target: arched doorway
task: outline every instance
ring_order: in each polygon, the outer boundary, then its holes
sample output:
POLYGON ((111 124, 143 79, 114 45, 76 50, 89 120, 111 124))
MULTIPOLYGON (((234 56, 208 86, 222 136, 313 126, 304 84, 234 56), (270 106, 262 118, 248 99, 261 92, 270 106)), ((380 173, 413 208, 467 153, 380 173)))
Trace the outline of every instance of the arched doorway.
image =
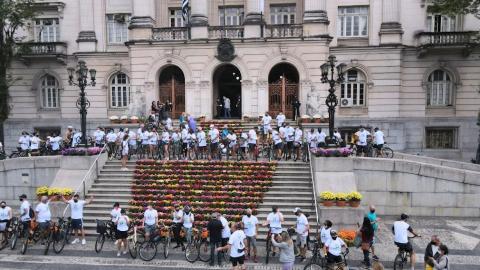
POLYGON ((299 81, 299 75, 297 69, 289 63, 281 63, 273 67, 269 74, 269 112, 273 117, 282 111, 286 117, 292 119, 294 114, 293 103, 298 97, 299 81))
POLYGON ((175 66, 168 66, 161 71, 159 79, 160 103, 171 102, 172 106, 172 118, 176 118, 180 116, 181 113, 185 111, 185 79, 184 75, 182 71, 179 67, 175 66))
POLYGON ((227 97, 230 101, 231 113, 231 118, 241 118, 242 114, 241 107, 242 76, 238 68, 230 64, 219 66, 214 73, 213 78, 213 99, 214 109, 213 115, 217 118, 225 118, 223 107, 224 106, 223 97, 227 97), (221 103, 222 107, 219 106, 221 103))

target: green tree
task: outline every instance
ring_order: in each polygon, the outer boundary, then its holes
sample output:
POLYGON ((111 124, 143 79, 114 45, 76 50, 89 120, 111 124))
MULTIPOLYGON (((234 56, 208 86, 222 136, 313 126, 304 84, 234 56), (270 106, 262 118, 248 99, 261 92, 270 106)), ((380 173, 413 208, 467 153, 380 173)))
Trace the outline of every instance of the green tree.
POLYGON ((0 0, 0 129, 2 128, 5 120, 7 120, 10 112, 10 102, 9 88, 14 80, 8 73, 8 69, 15 55, 15 43, 16 45, 15 35, 17 31, 27 24, 35 15, 34 0, 0 0))
POLYGON ((480 15, 480 0, 433 0, 433 5, 429 8, 431 12, 438 13, 455 15, 458 14, 471 14, 480 15))

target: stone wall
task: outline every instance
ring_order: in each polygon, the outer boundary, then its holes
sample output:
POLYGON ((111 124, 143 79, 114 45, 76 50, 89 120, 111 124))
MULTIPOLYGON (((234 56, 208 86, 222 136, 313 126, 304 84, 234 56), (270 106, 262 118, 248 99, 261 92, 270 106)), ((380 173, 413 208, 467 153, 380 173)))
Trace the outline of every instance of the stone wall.
POLYGON ((318 195, 321 191, 328 190, 329 186, 323 183, 329 183, 337 175, 353 175, 353 179, 349 178, 343 179, 335 179, 338 191, 351 191, 353 189, 352 180, 355 181, 356 189, 364 195, 362 205, 375 204, 378 213, 384 215, 398 215, 404 212, 415 216, 449 216, 476 217, 480 216, 480 202, 478 198, 480 194, 480 172, 414 161, 398 159, 386 159, 358 158, 314 158, 313 165, 318 195), (338 187, 344 187, 339 190, 338 187))

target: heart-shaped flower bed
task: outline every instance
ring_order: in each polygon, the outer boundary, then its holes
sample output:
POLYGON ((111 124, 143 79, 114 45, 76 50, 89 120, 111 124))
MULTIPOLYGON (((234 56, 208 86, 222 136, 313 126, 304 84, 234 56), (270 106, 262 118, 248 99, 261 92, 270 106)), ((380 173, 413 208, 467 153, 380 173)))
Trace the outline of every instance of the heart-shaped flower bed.
POLYGON ((132 189, 133 199, 130 203, 130 216, 138 221, 143 217, 143 213, 147 204, 152 204, 159 214, 159 220, 166 224, 170 224, 174 203, 192 206, 196 224, 202 226, 206 225, 209 213, 218 212, 224 214, 228 220, 236 222, 240 221, 246 209, 250 208, 255 212, 272 183, 272 179, 276 163, 264 162, 207 161, 176 161, 142 160, 137 162, 132 189))

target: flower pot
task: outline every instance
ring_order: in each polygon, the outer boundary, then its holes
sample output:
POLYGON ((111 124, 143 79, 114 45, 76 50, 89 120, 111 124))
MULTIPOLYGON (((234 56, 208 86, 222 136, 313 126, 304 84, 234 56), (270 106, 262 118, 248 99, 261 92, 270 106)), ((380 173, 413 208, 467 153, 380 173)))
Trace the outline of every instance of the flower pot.
POLYGON ((121 122, 121 120, 117 120, 119 119, 115 120, 111 120, 111 123, 116 124, 120 124, 121 122))
POLYGON ((129 121, 133 124, 137 124, 138 123, 138 119, 132 119, 129 121))
POLYGON ((334 207, 335 201, 331 200, 325 200, 323 201, 322 202, 323 206, 328 207, 332 207, 333 205, 334 207))
POLYGON ((127 124, 128 123, 128 119, 124 119, 122 120, 121 121, 122 124, 127 124))
POLYGON ((202 116, 198 118, 198 121, 201 122, 205 122, 206 118, 205 116, 202 116))
POLYGON ((337 200, 336 202, 336 206, 341 207, 345 207, 347 205, 347 201, 343 201, 337 200))
POLYGON ((349 201, 350 206, 355 208, 360 206, 360 201, 349 201))
POLYGON ((301 121, 301 123, 309 123, 312 121, 308 118, 302 118, 301 121))
POLYGON ((320 118, 314 118, 313 121, 313 123, 321 123, 322 121, 322 119, 320 118))

